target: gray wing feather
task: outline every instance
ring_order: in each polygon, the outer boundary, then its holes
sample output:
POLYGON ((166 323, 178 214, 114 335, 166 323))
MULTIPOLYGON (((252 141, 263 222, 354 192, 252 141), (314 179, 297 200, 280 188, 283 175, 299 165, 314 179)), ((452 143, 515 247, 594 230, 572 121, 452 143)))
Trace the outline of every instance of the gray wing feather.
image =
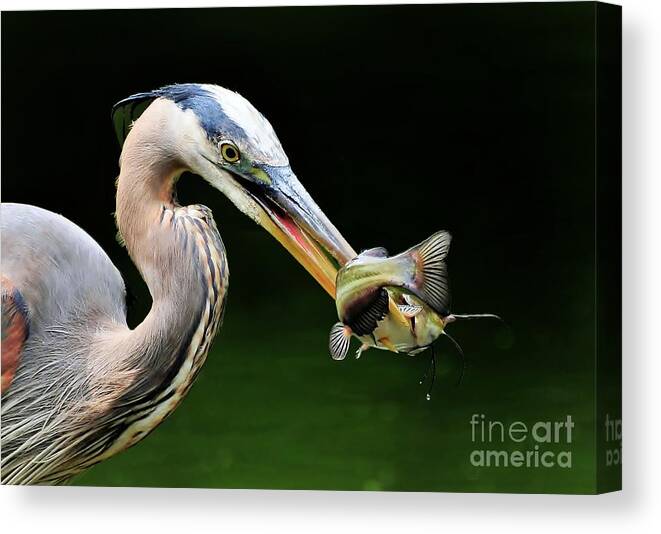
POLYGON ((84 315, 88 313, 98 314, 121 324, 126 324, 125 301, 125 287, 121 275, 107 255, 89 234, 63 216, 33 206, 9 203, 3 203, 0 207, 1 270, 22 293, 29 309, 31 325, 31 335, 37 335, 47 326, 64 322, 71 318, 71 314, 84 315))
POLYGON ((10 387, 3 395, 2 410, 2 453, 0 469, 4 483, 26 483, 56 474, 60 478, 47 479, 55 482, 65 480, 77 471, 66 471, 66 443, 81 430, 76 415, 93 407, 88 401, 96 396, 89 393, 99 387, 87 379, 94 376, 89 367, 96 365, 97 374, 103 374, 103 368, 113 369, 112 354, 103 355, 109 360, 95 360, 92 341, 100 330, 126 329, 125 290, 121 275, 101 248, 88 234, 66 218, 43 209, 25 205, 3 203, 0 207, 1 271, 21 293, 27 310, 30 333, 21 349, 20 360, 10 387))

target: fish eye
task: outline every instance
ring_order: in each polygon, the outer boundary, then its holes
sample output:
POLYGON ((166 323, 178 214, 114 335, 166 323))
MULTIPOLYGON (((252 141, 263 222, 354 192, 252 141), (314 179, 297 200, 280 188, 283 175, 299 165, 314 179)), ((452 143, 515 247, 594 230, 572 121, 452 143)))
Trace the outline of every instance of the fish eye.
POLYGON ((237 147, 233 143, 227 142, 222 142, 220 145, 220 151, 223 158, 226 162, 231 163, 235 163, 239 161, 240 157, 240 153, 237 147))

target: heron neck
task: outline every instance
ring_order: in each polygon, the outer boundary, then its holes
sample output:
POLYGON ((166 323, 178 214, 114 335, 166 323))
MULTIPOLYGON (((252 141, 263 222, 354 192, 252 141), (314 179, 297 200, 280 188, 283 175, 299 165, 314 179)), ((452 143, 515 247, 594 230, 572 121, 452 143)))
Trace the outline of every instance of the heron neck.
POLYGON ((117 185, 116 219, 118 228, 129 254, 146 282, 152 297, 152 306, 144 321, 127 335, 122 350, 139 373, 129 393, 130 397, 150 396, 171 387, 188 387, 194 376, 193 367, 189 366, 188 376, 177 378, 188 357, 203 354, 197 359, 203 361, 218 324, 222 310, 227 283, 224 249, 210 213, 206 208, 198 206, 181 207, 172 198, 173 183, 183 169, 173 161, 154 159, 154 144, 130 143, 124 149, 121 159, 121 170, 117 185))

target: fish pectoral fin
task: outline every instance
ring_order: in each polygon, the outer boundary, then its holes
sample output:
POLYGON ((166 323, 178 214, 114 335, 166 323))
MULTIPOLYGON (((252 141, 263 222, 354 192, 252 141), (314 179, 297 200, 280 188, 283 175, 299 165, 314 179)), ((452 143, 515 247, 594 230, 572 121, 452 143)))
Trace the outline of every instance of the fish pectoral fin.
POLYGON ((382 320, 388 312, 390 299, 388 293, 385 289, 381 288, 372 302, 349 322, 350 329, 357 335, 362 336, 370 334, 376 329, 378 322, 382 320))
POLYGON ((389 306, 388 311, 389 317, 401 326, 405 328, 410 328, 410 318, 406 317, 402 312, 397 304, 391 298, 389 302, 389 306))
POLYGON ((341 360, 345 359, 349 348, 351 335, 351 329, 343 324, 339 322, 334 324, 330 331, 329 340, 329 348, 331 356, 334 360, 341 360))
POLYGON ((447 268, 445 261, 449 250, 451 239, 450 233, 446 231, 439 231, 416 247, 410 250, 415 253, 419 281, 413 291, 416 295, 429 305, 442 316, 449 315, 450 295, 447 268))
POLYGON ((410 318, 414 317, 419 314, 423 310, 422 306, 416 305, 398 305, 397 307, 399 310, 405 317, 410 318))
POLYGON ((405 293, 401 296, 403 296, 403 300, 407 303, 405 304, 413 305, 417 305, 415 299, 412 295, 405 293))

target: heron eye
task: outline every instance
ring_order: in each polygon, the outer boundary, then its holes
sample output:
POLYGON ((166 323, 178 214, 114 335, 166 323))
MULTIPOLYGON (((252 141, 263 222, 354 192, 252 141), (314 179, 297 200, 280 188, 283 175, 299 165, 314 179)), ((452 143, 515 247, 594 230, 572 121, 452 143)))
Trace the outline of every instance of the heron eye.
POLYGON ((220 151, 223 159, 229 163, 235 163, 240 160, 240 155, 239 151, 237 147, 231 143, 224 142, 220 146, 220 151))

